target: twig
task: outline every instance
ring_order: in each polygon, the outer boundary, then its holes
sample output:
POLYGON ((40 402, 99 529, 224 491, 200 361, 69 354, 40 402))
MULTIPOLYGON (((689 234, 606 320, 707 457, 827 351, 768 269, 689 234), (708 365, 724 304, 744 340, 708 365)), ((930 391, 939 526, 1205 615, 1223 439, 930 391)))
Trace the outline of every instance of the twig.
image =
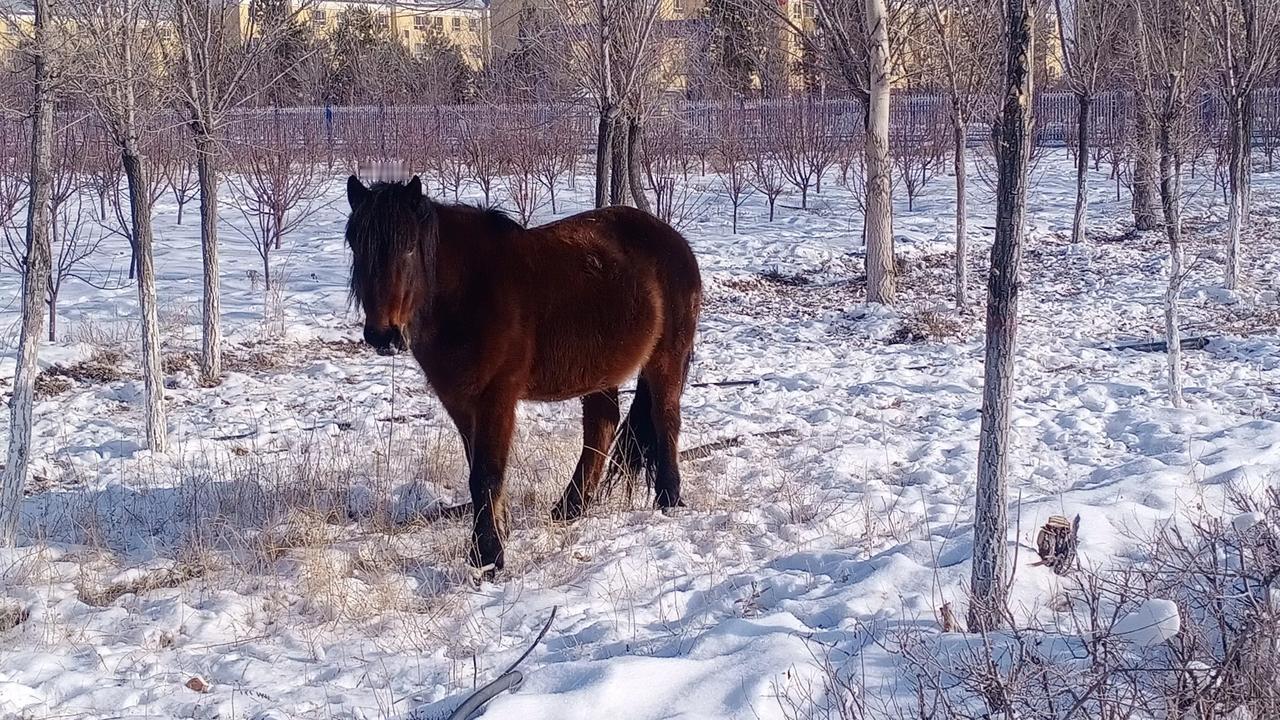
POLYGON ((449 716, 447 720, 471 720, 479 715, 479 712, 484 705, 498 695, 509 690, 517 689, 523 683, 523 674, 516 669, 533 651, 544 638, 555 619, 558 607, 553 607, 550 615, 540 632, 526 651, 498 678, 482 687, 471 695, 449 716))
POLYGON ((773 438, 794 435, 795 431, 791 429, 781 429, 762 433, 741 435, 709 443, 682 451, 679 457, 683 462, 705 458, 717 451, 741 446, 744 440, 755 437, 764 438, 773 438))

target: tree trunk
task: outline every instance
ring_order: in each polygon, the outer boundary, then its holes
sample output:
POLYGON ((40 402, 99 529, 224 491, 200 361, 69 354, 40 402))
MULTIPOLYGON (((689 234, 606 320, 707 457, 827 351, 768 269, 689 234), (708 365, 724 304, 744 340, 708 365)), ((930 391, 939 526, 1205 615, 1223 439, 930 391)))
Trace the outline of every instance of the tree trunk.
POLYGON ((1020 271, 1026 200, 1033 73, 1033 15, 1028 0, 1005 0, 1007 44, 1004 103, 997 136, 997 215, 988 286, 984 383, 977 479, 969 630, 983 632, 1001 627, 1007 615, 1006 547, 1008 531, 1007 508, 1007 478, 1010 453, 1010 428, 1014 379, 1020 271))
POLYGON ((643 136, 643 129, 638 119, 630 116, 628 126, 627 162, 630 189, 635 205, 639 209, 652 214, 652 206, 645 192, 643 179, 641 174, 640 147, 643 136))
POLYGON ((1077 92, 1077 151, 1076 184, 1076 199, 1072 230, 1072 243, 1081 245, 1085 240, 1085 229, 1088 199, 1088 180, 1089 120, 1092 98, 1087 92, 1077 92))
POLYGON ((146 435, 149 449, 156 453, 167 451, 167 435, 163 380, 153 258, 152 207, 145 159, 132 148, 136 146, 136 139, 131 138, 122 154, 122 161, 127 181, 137 259, 137 279, 142 331, 142 367, 145 391, 146 435))
POLYGON ((613 143, 613 130, 614 126, 612 110, 607 108, 600 111, 598 123, 596 158, 595 208, 602 208, 609 205, 611 154, 613 143))
POLYGON ((0 490, 0 547, 13 547, 16 543, 23 493, 28 474, 31 451, 35 381, 38 374, 37 358, 44 322, 45 299, 51 266, 51 242, 49 232, 51 212, 53 109, 48 58, 48 0, 36 0, 33 4, 35 41, 31 49, 34 67, 34 93, 29 194, 27 213, 26 254, 23 283, 23 309, 10 408, 9 442, 0 490))
POLYGON ((58 295, 53 283, 51 281, 49 290, 47 306, 49 315, 48 320, 48 331, 47 338, 50 343, 55 343, 57 340, 57 317, 58 295))
POLYGON ((872 303, 893 304, 896 298, 896 271, 893 232, 891 169, 889 149, 890 67, 887 6, 885 0, 866 0, 866 19, 870 48, 869 85, 870 89, 865 140, 866 165, 865 236, 867 287, 867 300, 872 303))
POLYGON ((615 121, 615 127, 612 133, 610 188, 610 205, 626 205, 630 195, 627 155, 628 136, 624 118, 620 116, 615 121))
POLYGON ((1160 176, 1160 193, 1164 224, 1170 250, 1170 274, 1165 295, 1165 317, 1170 399, 1173 406, 1179 408, 1183 405, 1181 366, 1181 347, 1179 309, 1178 302, 1182 281, 1182 262, 1183 258, 1180 197, 1179 159, 1173 146, 1171 120, 1167 120, 1159 130, 1160 176))
POLYGON ((222 367, 220 311, 218 236, 217 224, 219 200, 218 196, 219 174, 213 141, 201 126, 196 133, 196 162, 199 191, 203 277, 202 332, 201 372, 205 383, 217 383, 221 380, 222 367))
POLYGON ((956 190, 955 230, 955 300, 957 307, 962 308, 968 305, 967 291, 968 283, 967 254, 967 169, 966 164, 967 138, 963 121, 957 118, 953 121, 954 167, 956 190))
POLYGON ((1160 216, 1158 158, 1156 121, 1146 103, 1138 99, 1136 103, 1135 154, 1132 187, 1132 209, 1136 229, 1143 231, 1155 230, 1160 224, 1160 216))
POLYGON ((1229 158, 1228 163, 1228 226, 1226 244, 1225 288, 1233 290, 1239 286, 1240 272, 1241 234, 1246 220, 1246 198, 1248 191, 1247 165, 1249 160, 1249 139, 1246 134, 1246 115, 1244 98, 1227 97, 1229 158))

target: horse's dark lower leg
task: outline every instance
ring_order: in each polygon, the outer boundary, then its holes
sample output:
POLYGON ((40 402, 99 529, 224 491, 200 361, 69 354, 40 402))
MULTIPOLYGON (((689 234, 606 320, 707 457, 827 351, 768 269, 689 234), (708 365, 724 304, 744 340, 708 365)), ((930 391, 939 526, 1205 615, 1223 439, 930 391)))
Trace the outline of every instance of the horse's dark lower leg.
POLYGON ((508 514, 503 483, 515 421, 515 400, 504 398, 477 410, 475 418, 469 481, 474 517, 473 541, 469 559, 472 566, 485 571, 489 575, 504 567, 504 544, 506 539, 508 514))
POLYGON ((595 497, 606 462, 608 451, 619 422, 618 389, 613 388, 582 397, 583 413, 583 450, 570 482, 552 513, 556 520, 569 521, 578 518, 595 497))
POLYGON ((681 428, 680 401, 683 392, 685 368, 682 361, 677 364, 664 363, 652 368, 646 368, 646 377, 650 385, 652 396, 651 412, 656 438, 654 484, 656 507, 665 509, 684 506, 681 497, 681 479, 678 461, 679 451, 679 436, 681 428))

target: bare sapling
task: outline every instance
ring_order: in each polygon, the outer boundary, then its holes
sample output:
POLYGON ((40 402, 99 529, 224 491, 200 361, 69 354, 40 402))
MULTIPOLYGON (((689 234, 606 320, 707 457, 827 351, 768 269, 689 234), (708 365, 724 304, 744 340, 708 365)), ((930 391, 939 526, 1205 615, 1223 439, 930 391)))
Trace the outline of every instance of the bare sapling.
POLYGON ((1008 525, 1007 488, 1012 438, 1011 427, 1021 266, 1030 155, 1032 113, 1034 13, 1031 0, 1005 0, 1006 55, 1003 103, 999 123, 995 132, 998 172, 996 200, 996 233, 992 249, 988 288, 984 379, 978 459, 970 606, 967 621, 970 631, 985 632, 999 628, 1006 622, 1008 589, 1007 550, 1008 525))
POLYGON ((0 548, 16 545, 23 494, 28 475, 31 456, 35 381, 38 373, 37 356, 44 324, 45 295, 51 260, 49 234, 50 218, 49 201, 52 167, 53 113, 54 106, 52 65, 54 48, 48 0, 33 0, 32 36, 28 51, 33 81, 32 103, 30 107, 32 126, 29 151, 30 163, 26 232, 26 260, 23 274, 22 315, 12 393, 9 404, 10 416, 8 449, 0 487, 0 548))
POLYGON ((719 182, 730 201, 732 209, 732 233, 737 235, 739 213, 740 209, 752 192, 750 162, 745 129, 740 116, 730 116, 720 123, 715 151, 719 182))
POLYGON ((1255 89, 1273 77, 1280 54, 1280 4, 1272 0, 1219 0, 1196 14, 1196 19, 1203 23, 1211 38, 1213 74, 1217 76, 1219 94, 1226 107, 1228 217, 1226 245, 1225 285, 1229 290, 1239 287, 1241 271, 1241 235, 1248 222, 1255 117, 1254 104, 1255 89))
POLYGON ((765 196, 768 205, 770 222, 774 222, 777 200, 786 190, 786 180, 782 171, 781 163, 772 146, 776 144, 776 135, 768 133, 750 146, 750 182, 755 189, 765 196))
POLYGON ((154 166, 149 142, 156 134, 164 104, 162 86, 164 30, 154 13, 156 7, 140 0, 105 0, 91 4, 58 0, 58 12, 77 31, 67 38, 77 62, 66 78, 97 117, 119 156, 128 190, 130 231, 136 263, 141 332, 141 362, 144 385, 146 444, 153 452, 164 453, 168 447, 153 248, 154 239, 152 226, 155 186, 162 178, 154 166))
POLYGON ((277 125, 269 136, 237 153, 235 174, 229 177, 233 203, 244 222, 234 227, 252 246, 261 260, 265 298, 276 288, 272 260, 276 252, 282 250, 284 239, 319 208, 318 201, 323 195, 326 178, 321 165, 310 161, 305 153, 299 154, 298 149, 313 146, 308 139, 286 131, 281 125, 277 125))
POLYGON ((1203 69, 1193 50, 1197 41, 1193 29, 1199 6, 1195 0, 1135 0, 1134 15, 1137 32, 1137 101, 1153 122, 1158 155, 1160 204, 1169 253, 1169 273, 1164 306, 1170 401, 1174 407, 1182 407, 1184 400, 1183 393, 1179 299, 1185 278, 1182 218, 1182 180, 1181 176, 1184 122, 1191 88, 1203 69))
POLYGON ((543 210, 549 202, 547 186, 541 180, 538 172, 542 141, 527 138, 517 133, 508 132, 503 134, 500 150, 506 157, 506 172, 504 178, 508 198, 511 204, 515 208, 518 220, 522 226, 529 226, 534 216, 543 210))
POLYGON ((557 198, 560 182, 565 175, 570 174, 579 154, 580 141, 571 122, 565 118, 558 118, 547 125, 544 132, 538 134, 532 141, 535 154, 533 161, 534 175, 537 180, 546 189, 552 215, 558 214, 557 198))
POLYGON ((1085 226, 1087 221, 1089 144, 1092 106, 1100 89, 1108 82, 1116 64, 1115 45, 1123 26, 1124 3, 1107 0, 1055 0, 1055 5, 1059 36, 1062 40, 1062 55, 1065 79, 1076 101, 1075 140, 1076 197, 1072 228, 1072 242, 1078 244, 1086 241, 1085 226))
POLYGON ((928 26, 933 42, 927 44, 926 67, 939 76, 946 95, 951 138, 952 162, 956 201, 954 219, 955 258, 954 299, 956 307, 968 306, 968 184, 967 153, 970 125, 976 118, 987 95, 994 92, 999 75, 1000 56, 998 44, 989 42, 985 30, 998 22, 998 3, 972 3, 965 0, 931 0, 928 9, 928 26))
POLYGON ((891 132, 891 144, 892 160, 897 170, 897 179, 906 190, 909 211, 914 211, 915 200, 937 173, 943 163, 943 145, 940 141, 940 134, 927 115, 909 107, 904 109, 891 132))

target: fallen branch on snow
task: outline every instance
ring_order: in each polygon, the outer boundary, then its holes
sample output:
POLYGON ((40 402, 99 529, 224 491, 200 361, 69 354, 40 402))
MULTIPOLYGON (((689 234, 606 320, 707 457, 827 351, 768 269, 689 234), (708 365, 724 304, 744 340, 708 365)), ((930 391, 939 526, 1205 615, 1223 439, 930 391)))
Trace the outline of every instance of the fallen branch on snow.
POLYGON ((540 632, 526 651, 495 680, 483 686, 470 695, 453 713, 448 716, 448 720, 471 720, 479 715, 480 711, 485 704, 503 692, 517 689, 523 682, 523 675, 516 668, 532 653, 548 632, 556 616, 558 607, 553 607, 550 616, 540 632))

